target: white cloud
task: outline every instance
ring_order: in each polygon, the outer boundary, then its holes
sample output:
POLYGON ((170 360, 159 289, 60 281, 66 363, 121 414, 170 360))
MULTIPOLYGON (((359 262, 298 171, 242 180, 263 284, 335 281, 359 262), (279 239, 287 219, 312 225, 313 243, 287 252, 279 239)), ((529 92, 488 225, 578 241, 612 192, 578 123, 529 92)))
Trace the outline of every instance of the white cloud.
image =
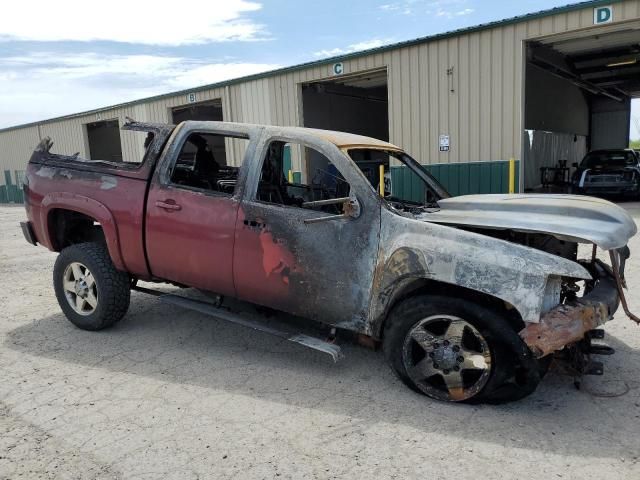
POLYGON ((16 56, 0 58, 0 128, 138 99, 150 96, 193 87, 275 69, 280 65, 262 63, 218 62, 208 62, 172 56, 136 55, 99 55, 94 53, 69 55, 49 55, 40 53, 21 57, 16 56))
POLYGON ((167 84, 178 90, 233 78, 238 78, 279 68, 281 65, 269 64, 243 63, 216 63, 204 65, 196 66, 183 70, 172 75, 167 79, 167 84))
POLYGON ((331 49, 324 49, 313 53, 315 57, 329 57, 347 54, 355 52, 379 47, 391 43, 393 40, 389 38, 385 39, 372 39, 351 44, 344 48, 339 47, 331 49))
POLYGON ((436 14, 438 16, 448 18, 452 18, 456 16, 463 16, 468 15, 474 12, 475 10, 470 8, 466 8, 462 10, 452 10, 454 11, 449 10, 439 9, 436 14))
MULTIPOLYGON (((398 14, 407 15, 411 15, 414 11, 414 7, 424 7, 426 3, 422 0, 405 0, 381 5, 380 4, 379 8, 384 11, 398 14)), ((418 10, 422 10, 422 8, 418 8, 418 10)))
POLYGON ((468 0, 402 0, 397 2, 379 5, 379 8, 384 11, 398 14, 407 15, 421 14, 434 15, 450 19, 459 16, 469 15, 474 12, 474 9, 468 8, 460 8, 469 3, 468 0))
POLYGON ((112 0, 108 2, 96 3, 77 0, 58 0, 54 2, 41 0, 23 0, 3 4, 0 19, 0 40, 63 41, 108 41, 171 46, 226 41, 249 41, 267 38, 263 26, 246 18, 246 14, 261 9, 261 4, 247 0, 219 0, 214 2, 202 0, 182 0, 178 3, 145 2, 126 0, 112 0))

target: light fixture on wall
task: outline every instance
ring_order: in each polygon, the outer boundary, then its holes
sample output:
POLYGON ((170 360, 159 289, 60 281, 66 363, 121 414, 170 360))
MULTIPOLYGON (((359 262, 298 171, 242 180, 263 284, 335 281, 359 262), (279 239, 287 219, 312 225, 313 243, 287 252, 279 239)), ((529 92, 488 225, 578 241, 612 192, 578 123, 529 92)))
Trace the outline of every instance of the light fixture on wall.
POLYGON ((450 92, 453 93, 455 92, 454 83, 454 67, 452 66, 449 68, 447 68, 446 73, 449 79, 450 87, 450 92))

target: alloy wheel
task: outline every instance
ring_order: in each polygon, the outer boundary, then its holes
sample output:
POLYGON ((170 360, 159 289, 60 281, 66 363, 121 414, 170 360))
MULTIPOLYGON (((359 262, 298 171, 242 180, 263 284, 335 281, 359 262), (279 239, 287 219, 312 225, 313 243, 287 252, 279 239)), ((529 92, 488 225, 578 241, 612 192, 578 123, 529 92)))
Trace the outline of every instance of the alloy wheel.
POLYGON ((491 353, 487 341, 472 324, 458 317, 447 315, 437 315, 425 318, 416 323, 406 336, 403 348, 403 361, 406 372, 418 388, 431 397, 447 401, 460 401, 468 399, 480 392, 487 382, 491 372, 491 353))
POLYGON ((77 262, 72 262, 66 268, 63 275, 63 287, 65 296, 69 304, 75 312, 81 315, 89 315, 93 313, 97 307, 98 303, 98 298, 97 287, 94 276, 84 264, 77 262))

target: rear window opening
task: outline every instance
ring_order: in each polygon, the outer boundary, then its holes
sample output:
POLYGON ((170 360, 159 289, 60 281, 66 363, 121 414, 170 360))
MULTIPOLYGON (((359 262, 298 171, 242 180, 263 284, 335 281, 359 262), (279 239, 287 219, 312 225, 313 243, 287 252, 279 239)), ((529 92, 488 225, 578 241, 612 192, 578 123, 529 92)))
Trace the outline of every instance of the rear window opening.
MULTIPOLYGON (((123 162, 123 156, 121 142, 121 137, 119 123, 120 122, 116 119, 89 123, 85 125, 88 148, 89 148, 89 159, 96 160, 102 160, 110 162, 123 162)), ((135 163, 141 162, 139 160, 135 163)))

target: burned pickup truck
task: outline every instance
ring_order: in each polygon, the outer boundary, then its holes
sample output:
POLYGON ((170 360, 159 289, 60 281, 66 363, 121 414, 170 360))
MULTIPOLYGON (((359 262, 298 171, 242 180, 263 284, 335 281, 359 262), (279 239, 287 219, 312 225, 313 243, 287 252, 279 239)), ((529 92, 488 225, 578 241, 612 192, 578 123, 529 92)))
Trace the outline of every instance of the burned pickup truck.
POLYGON ((636 224, 622 208, 598 198, 557 195, 479 195, 454 198, 415 160, 396 145, 363 136, 305 128, 188 121, 175 126, 129 122, 122 128, 146 133, 145 150, 141 163, 109 162, 53 153, 51 139, 43 138, 30 159, 24 187, 28 220, 21 225, 27 240, 59 253, 52 278, 60 307, 71 322, 82 329, 97 330, 113 325, 127 313, 132 289, 158 294, 160 299, 271 333, 339 357, 336 333, 383 346, 384 355, 399 378, 412 389, 443 401, 500 402, 524 397, 537 387, 555 352, 565 352, 584 373, 594 365, 587 362, 590 353, 603 353, 607 348, 590 343, 603 332, 598 327, 611 319, 620 302, 630 316, 624 300, 624 266, 629 254, 627 242, 636 232, 636 224), (283 313, 274 316, 298 319, 281 327, 227 307, 228 299, 283 313), (139 286, 137 281, 163 282, 215 294, 213 302, 139 286), (307 334, 307 324, 321 325, 324 333, 313 336, 307 334), (579 243, 591 245, 588 254, 577 252, 579 243))

